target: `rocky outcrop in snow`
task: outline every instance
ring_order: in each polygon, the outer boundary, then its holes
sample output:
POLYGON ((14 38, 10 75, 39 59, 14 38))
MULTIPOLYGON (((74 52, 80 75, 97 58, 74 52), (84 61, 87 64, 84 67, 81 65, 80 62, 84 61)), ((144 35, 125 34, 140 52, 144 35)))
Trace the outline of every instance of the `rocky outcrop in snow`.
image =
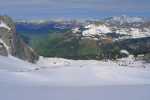
POLYGON ((36 59, 37 61, 38 57, 34 51, 30 50, 30 49, 23 41, 16 31, 15 24, 10 17, 6 16, 0 16, 0 22, 1 20, 0 27, 0 55, 8 56, 9 54, 24 60, 34 63, 36 59))

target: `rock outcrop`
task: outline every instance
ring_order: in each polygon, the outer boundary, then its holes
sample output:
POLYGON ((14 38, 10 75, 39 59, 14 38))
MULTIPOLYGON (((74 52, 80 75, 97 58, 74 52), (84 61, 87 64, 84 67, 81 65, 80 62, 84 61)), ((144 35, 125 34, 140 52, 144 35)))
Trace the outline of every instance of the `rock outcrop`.
POLYGON ((0 55, 6 56, 11 55, 19 58, 23 60, 25 60, 29 62, 35 63, 35 62, 38 58, 38 56, 30 47, 26 45, 22 39, 16 31, 15 23, 13 21, 10 17, 6 16, 0 16, 0 55))

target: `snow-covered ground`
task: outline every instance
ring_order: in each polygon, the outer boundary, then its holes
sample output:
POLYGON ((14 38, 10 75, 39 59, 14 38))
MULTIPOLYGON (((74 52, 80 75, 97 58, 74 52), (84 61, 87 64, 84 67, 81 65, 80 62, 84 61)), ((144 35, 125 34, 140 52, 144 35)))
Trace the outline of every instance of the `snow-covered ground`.
POLYGON ((149 70, 150 64, 148 63, 143 63, 138 61, 133 65, 136 67, 124 66, 119 66, 119 64, 115 62, 110 61, 106 62, 91 60, 87 60, 83 61, 83 60, 76 61, 72 60, 68 60, 60 58, 46 58, 40 57, 40 59, 36 65, 20 60, 11 56, 5 57, 0 56, 0 100, 150 100, 150 95, 149 97, 150 89, 150 68, 149 70), (143 64, 145 67, 147 68, 143 68, 143 64), (135 66, 138 65, 138 67, 135 66))

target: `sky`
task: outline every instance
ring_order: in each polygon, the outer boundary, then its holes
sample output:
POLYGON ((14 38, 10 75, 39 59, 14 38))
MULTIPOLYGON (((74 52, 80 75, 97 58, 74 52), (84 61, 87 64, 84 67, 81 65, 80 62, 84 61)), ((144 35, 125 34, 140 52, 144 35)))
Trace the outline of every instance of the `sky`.
POLYGON ((74 18, 72 19, 79 18, 91 18, 98 19, 106 17, 115 16, 125 15, 132 16, 137 16, 150 17, 150 0, 0 0, 0 14, 3 15, 8 15, 14 18, 15 19, 32 19, 41 18, 46 19, 65 18, 74 18))

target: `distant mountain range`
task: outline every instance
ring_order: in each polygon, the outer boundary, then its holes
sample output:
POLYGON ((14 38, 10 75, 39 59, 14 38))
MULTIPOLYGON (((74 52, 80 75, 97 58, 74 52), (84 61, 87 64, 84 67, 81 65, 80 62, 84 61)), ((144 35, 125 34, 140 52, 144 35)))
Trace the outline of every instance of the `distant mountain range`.
POLYGON ((143 17, 129 17, 124 15, 122 16, 116 16, 100 20, 86 20, 81 22, 77 20, 73 20, 61 21, 63 20, 58 21, 54 21, 38 20, 21 20, 17 22, 16 23, 16 27, 18 32, 25 35, 27 33, 31 34, 29 35, 42 34, 47 34, 55 32, 60 32, 68 30, 73 30, 73 33, 79 33, 79 32, 85 37, 91 38, 92 36, 92 39, 98 39, 97 36, 101 38, 106 38, 106 36, 110 36, 114 34, 115 35, 119 37, 115 38, 114 37, 112 38, 116 40, 121 39, 136 38, 149 37, 150 35, 150 20, 143 17))
POLYGON ((110 53, 114 56, 110 58, 112 58, 116 55, 115 52, 123 49, 129 51, 130 54, 141 54, 150 52, 150 20, 143 17, 129 17, 125 15, 121 16, 114 16, 112 17, 99 20, 58 20, 51 21, 41 20, 21 20, 16 22, 16 28, 18 32, 22 35, 24 39, 27 43, 31 44, 30 42, 33 38, 31 37, 36 37, 43 36, 46 38, 44 39, 40 38, 42 39, 37 38, 37 40, 34 38, 37 42, 32 44, 35 50, 36 50, 41 54, 44 56, 52 56, 65 57, 70 58, 70 56, 82 56, 81 59, 85 57, 85 59, 91 58, 94 56, 86 56, 89 55, 94 55, 101 54, 101 56, 106 54, 106 56, 110 56, 110 53), (55 37, 55 42, 51 40, 51 37, 55 37), (106 53, 106 48, 111 52, 106 53), (48 48, 44 51, 40 48, 48 48), (41 46, 43 47, 41 47, 37 44, 35 43, 39 43, 41 46), (92 49, 98 50, 96 51, 92 51, 92 49), (59 55, 60 50, 63 51, 59 55), (42 52, 46 52, 48 52, 46 54, 42 52), (52 34, 52 36, 47 35, 52 34), (85 51, 89 53, 87 53, 83 52, 85 51), (60 34, 62 35, 57 35, 60 34), (44 41, 46 42, 41 42, 44 41), (69 53, 64 53, 67 52, 69 53))
POLYGON ((150 60, 150 21, 147 19, 141 17, 137 17, 117 16, 105 19, 99 20, 88 20, 82 21, 76 20, 62 21, 40 21, 38 22, 34 21, 28 22, 30 21, 22 21, 14 23, 10 17, 6 16, 0 16, 0 55, 7 56, 12 55, 19 58, 30 62, 34 62, 38 59, 38 55, 49 57, 59 57, 73 59, 95 59, 99 60, 106 59, 115 59, 125 57, 131 54, 136 56, 145 54, 143 59, 150 60), (27 43, 28 45, 24 44, 27 43))

